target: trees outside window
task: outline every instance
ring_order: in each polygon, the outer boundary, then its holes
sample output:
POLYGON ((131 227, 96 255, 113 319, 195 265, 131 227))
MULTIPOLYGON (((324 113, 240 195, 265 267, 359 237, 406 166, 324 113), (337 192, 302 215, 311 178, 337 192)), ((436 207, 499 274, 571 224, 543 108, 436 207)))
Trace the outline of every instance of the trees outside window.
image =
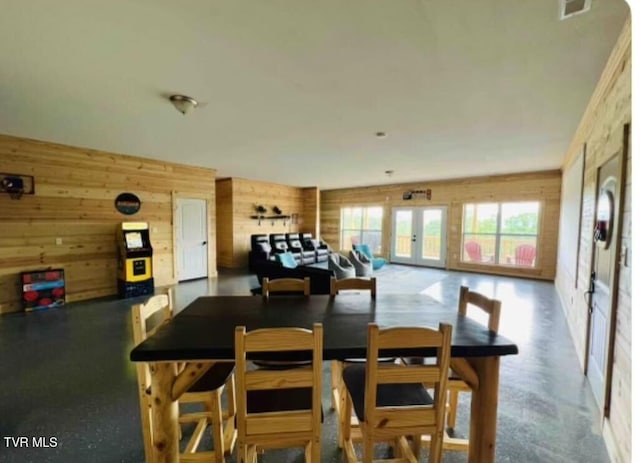
POLYGON ((465 204, 463 211, 463 243, 461 253, 464 262, 523 267, 536 267, 537 244, 539 229, 540 202, 512 202, 510 203, 497 203, 465 204))

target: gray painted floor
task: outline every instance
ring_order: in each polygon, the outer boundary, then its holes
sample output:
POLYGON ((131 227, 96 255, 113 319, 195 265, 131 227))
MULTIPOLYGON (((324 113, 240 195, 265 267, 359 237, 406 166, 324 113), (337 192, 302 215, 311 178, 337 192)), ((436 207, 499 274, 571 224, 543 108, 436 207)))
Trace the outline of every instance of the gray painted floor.
MULTIPOLYGON (((142 462, 143 458, 135 370, 127 358, 132 345, 130 305, 142 299, 119 300, 103 299, 70 304, 63 308, 34 313, 0 316, 0 433, 0 462, 142 462), (33 448, 32 437, 56 438, 57 446, 33 448), (15 448, 4 437, 29 437, 29 447, 15 448)), ((520 355, 502 358, 497 449, 497 461, 503 463, 565 462, 604 463, 609 461, 599 429, 597 411, 588 385, 581 372, 559 301, 552 283, 401 266, 388 266, 377 272, 379 292, 418 292, 427 294, 455 308, 457 304, 458 288, 462 284, 502 301, 501 333, 518 343, 520 355)), ((218 279, 183 283, 176 287, 176 303, 179 310, 198 296, 208 294, 246 294, 257 282, 254 277, 222 271, 218 279)), ((325 415, 322 462, 341 462, 342 458, 335 445, 335 414, 329 410, 329 377, 325 368, 325 415)), ((299 450, 267 452, 262 458, 262 462, 295 463, 304 461, 299 450)), ((463 436, 468 425, 468 397, 461 397, 458 431, 463 436)), ((444 463, 466 462, 466 453, 445 452, 444 463)))

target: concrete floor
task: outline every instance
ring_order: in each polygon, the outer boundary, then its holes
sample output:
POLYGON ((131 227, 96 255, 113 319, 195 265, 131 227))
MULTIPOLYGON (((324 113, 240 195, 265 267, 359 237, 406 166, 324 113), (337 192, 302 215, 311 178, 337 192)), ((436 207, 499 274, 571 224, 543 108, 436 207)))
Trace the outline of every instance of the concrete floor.
MULTIPOLYGON (((117 300, 112 298, 69 304, 63 308, 34 313, 0 316, 0 437, 0 462, 142 462, 143 458, 135 370, 128 357, 132 344, 130 305, 142 299, 117 300), (28 447, 15 448, 7 437, 29 437, 28 447), (33 448, 33 437, 44 437, 48 447, 33 448)), ((430 295, 453 308, 457 306, 458 288, 462 284, 502 301, 501 332, 519 345, 520 355, 502 358, 496 461, 503 463, 565 462, 604 463, 609 461, 599 429, 597 408, 581 370, 553 283, 392 265, 377 272, 379 292, 418 292, 430 295)), ((254 277, 232 272, 221 272, 219 279, 183 283, 176 287, 176 304, 179 310, 201 294, 246 294, 257 282, 254 277)), ((325 415, 322 462, 341 462, 342 458, 335 445, 335 414, 329 410, 329 377, 325 368, 325 415)), ((293 463, 304 461, 299 450, 268 452, 262 458, 263 462, 293 463)), ((458 432, 464 436, 468 425, 468 397, 461 398, 458 432)), ((466 462, 466 453, 445 452, 444 463, 466 462)), ((234 463, 235 456, 226 460, 234 463)), ((421 460, 426 461, 427 450, 421 460)))

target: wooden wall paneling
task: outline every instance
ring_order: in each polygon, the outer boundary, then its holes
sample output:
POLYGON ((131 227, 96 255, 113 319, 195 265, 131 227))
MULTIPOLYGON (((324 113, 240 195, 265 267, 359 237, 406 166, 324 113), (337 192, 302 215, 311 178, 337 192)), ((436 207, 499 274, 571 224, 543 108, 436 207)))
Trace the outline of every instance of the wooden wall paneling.
POLYGON ((448 236, 447 257, 447 268, 456 270, 479 271, 504 275, 526 276, 551 280, 555 277, 561 175, 560 170, 540 172, 456 179, 440 181, 329 190, 321 191, 321 234, 335 250, 340 248, 340 208, 350 206, 380 205, 384 207, 383 226, 383 234, 384 238, 383 253, 385 257, 389 257, 389 246, 391 235, 391 211, 393 207, 448 206, 447 223, 448 236), (539 266, 533 269, 512 269, 498 266, 476 265, 460 261, 461 246, 462 205, 466 203, 479 202, 500 202, 502 201, 540 201, 542 205, 541 217, 539 266), (402 200, 402 192, 412 189, 424 189, 428 186, 432 191, 431 201, 422 198, 408 201, 402 200))
MULTIPOLYGON (((172 191, 196 196, 206 191, 213 198, 215 170, 188 166, 4 135, 0 135, 0 163, 11 171, 34 176, 36 192, 34 196, 24 196, 19 200, 11 200, 6 194, 0 196, 0 288, 0 313, 21 310, 18 276, 21 271, 55 267, 65 268, 67 283, 67 300, 71 301, 116 294, 117 265, 116 228, 123 221, 149 221, 151 239, 154 250, 154 276, 157 287, 174 283, 172 191), (124 191, 134 192, 142 200, 142 207, 135 216, 126 216, 117 212, 114 207, 115 196, 124 191)), ((215 269, 215 245, 210 253, 211 266, 215 269)), ((215 224, 214 213, 210 223, 215 224)))
POLYGON ((230 268, 234 267, 233 256, 234 230, 233 229, 233 200, 232 179, 228 178, 216 180, 216 214, 217 246, 218 252, 217 261, 219 266, 230 268))
MULTIPOLYGON (((629 19, 623 28, 564 158, 563 167, 570 166, 580 151, 580 147, 586 143, 585 167, 583 188, 582 215, 579 244, 577 289, 566 272, 559 268, 555 284, 561 299, 575 347, 583 367, 587 365, 583 355, 586 348, 588 332, 588 307, 582 295, 589 288, 593 247, 592 240, 595 215, 597 167, 608 157, 622 149, 623 140, 621 135, 624 124, 631 122, 631 36, 629 19)), ((613 353, 610 412, 608 418, 604 420, 603 435, 612 461, 631 461, 631 322, 631 260, 621 266, 618 281, 617 321, 615 327, 615 341, 613 353)), ((631 256, 631 220, 625 216, 631 209, 631 194, 625 194, 621 244, 631 256)), ((627 156, 627 192, 631 192, 631 165, 632 153, 630 149, 627 156)))
POLYGON ((231 242, 223 240, 219 241, 225 248, 220 250, 221 254, 233 256, 220 262, 221 266, 236 268, 246 267, 248 263, 248 253, 250 249, 250 236, 254 234, 265 233, 263 234, 299 232, 303 222, 315 220, 309 210, 305 211, 305 196, 304 189, 298 187, 255 181, 239 178, 229 178, 231 193, 231 210, 230 215, 222 215, 226 223, 219 226, 234 238, 231 242), (285 220, 281 219, 273 220, 264 218, 259 225, 258 220, 250 217, 256 214, 255 209, 256 205, 263 205, 267 210, 266 216, 275 215, 271 209, 275 206, 279 207, 284 215, 299 214, 298 224, 293 224, 290 219, 285 220))
POLYGON ((315 187, 302 188, 302 198, 303 204, 299 219, 299 231, 301 232, 312 233, 313 237, 318 237, 320 230, 320 193, 319 188, 315 187))

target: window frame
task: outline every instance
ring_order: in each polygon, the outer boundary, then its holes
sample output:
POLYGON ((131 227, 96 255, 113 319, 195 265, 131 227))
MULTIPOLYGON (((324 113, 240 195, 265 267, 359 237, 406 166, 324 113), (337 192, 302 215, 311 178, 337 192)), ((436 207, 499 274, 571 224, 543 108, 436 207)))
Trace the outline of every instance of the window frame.
POLYGON ((524 269, 539 269, 540 265, 539 253, 544 204, 543 200, 522 200, 520 201, 498 201, 467 203, 463 203, 462 208, 461 241, 461 257, 460 262, 464 264, 495 266, 507 268, 524 269), (517 204, 520 203, 538 203, 538 208, 535 234, 528 233, 518 234, 502 232, 502 227, 503 205, 508 204, 517 204), (504 236, 512 237, 535 238, 536 257, 534 263, 531 267, 514 264, 500 263, 501 253, 501 244, 504 236), (474 206, 487 205, 490 204, 497 204, 496 229, 495 233, 487 232, 481 233, 465 232, 466 206, 474 206), (465 253, 466 235, 481 236, 493 236, 495 240, 493 260, 489 262, 476 262, 464 259, 465 253))
MULTIPOLYGON (((351 232, 350 236, 358 234, 359 243, 363 244, 363 237, 364 233, 380 233, 380 248, 382 248, 384 213, 384 206, 380 205, 370 205, 364 206, 354 205, 352 206, 344 206, 340 208, 340 249, 351 249, 352 243, 345 243, 344 234, 345 230, 351 232), (360 209, 360 228, 344 228, 344 216, 346 208, 352 211, 355 209, 360 209), (363 228, 365 217, 370 217, 369 214, 365 214, 366 209, 380 209, 380 229, 363 228)), ((382 251, 380 250, 371 248, 371 251, 376 254, 382 251)))

